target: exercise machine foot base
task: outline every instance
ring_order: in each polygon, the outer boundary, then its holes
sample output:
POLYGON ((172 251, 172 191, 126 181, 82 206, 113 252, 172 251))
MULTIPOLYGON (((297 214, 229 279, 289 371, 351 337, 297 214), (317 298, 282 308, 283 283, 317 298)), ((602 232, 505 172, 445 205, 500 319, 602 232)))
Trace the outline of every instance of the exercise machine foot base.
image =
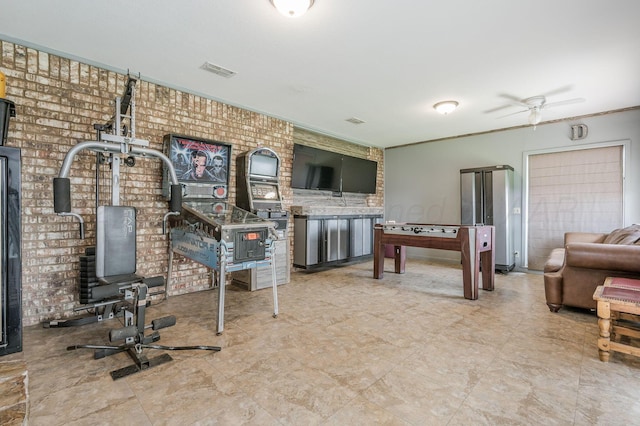
POLYGON ((147 364, 146 362, 143 367, 139 367, 136 363, 129 366, 116 370, 112 371, 110 374, 113 380, 117 380, 148 369, 169 362, 173 360, 169 354, 162 354, 162 355, 149 359, 147 364))

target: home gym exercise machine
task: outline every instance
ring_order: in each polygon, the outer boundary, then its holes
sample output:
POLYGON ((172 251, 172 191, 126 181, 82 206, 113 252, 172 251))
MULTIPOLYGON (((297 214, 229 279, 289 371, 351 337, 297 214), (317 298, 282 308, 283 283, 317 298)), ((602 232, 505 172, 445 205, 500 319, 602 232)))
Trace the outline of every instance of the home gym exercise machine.
POLYGON ((122 165, 132 167, 136 165, 136 158, 161 159, 171 175, 169 210, 163 217, 163 233, 166 233, 168 217, 180 214, 182 202, 182 190, 171 162, 164 154, 148 147, 149 141, 135 138, 135 91, 136 79, 129 76, 123 96, 115 99, 115 115, 107 125, 94 125, 98 140, 81 142, 68 151, 58 176, 54 181, 54 211, 61 216, 71 216, 79 220, 80 238, 84 238, 84 221, 81 215, 73 212, 71 208, 70 169, 75 156, 85 149, 96 153, 96 247, 88 249, 81 261, 81 302, 91 303, 77 310, 94 310, 95 316, 70 320, 49 322, 45 327, 65 327, 110 319, 117 316, 123 318, 123 327, 111 330, 109 334, 110 342, 125 341, 118 345, 69 345, 68 350, 83 348, 94 349, 96 359, 121 352, 127 352, 136 364, 110 372, 114 380, 169 361, 171 357, 167 353, 149 360, 142 349, 181 350, 190 350, 194 349, 220 351, 220 346, 165 346, 152 344, 160 339, 159 329, 172 326, 177 322, 173 315, 154 320, 150 325, 145 325, 145 310, 149 303, 149 288, 162 287, 166 298, 166 280, 161 276, 146 278, 136 274, 136 211, 134 207, 120 205, 120 169, 122 165), (100 170, 102 165, 108 165, 111 171, 110 182, 111 201, 109 205, 100 205, 100 170), (144 334, 149 327, 154 331, 149 334, 144 334))

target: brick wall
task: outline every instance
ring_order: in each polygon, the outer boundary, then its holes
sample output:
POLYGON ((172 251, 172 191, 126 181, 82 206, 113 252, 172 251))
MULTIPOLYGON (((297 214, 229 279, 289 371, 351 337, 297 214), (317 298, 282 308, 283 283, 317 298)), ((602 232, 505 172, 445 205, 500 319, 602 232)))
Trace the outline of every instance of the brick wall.
MULTIPOLYGON (((22 149, 22 194, 23 322, 26 326, 49 320, 75 316, 73 308, 78 307, 78 260, 86 248, 95 243, 96 168, 105 179, 109 176, 108 166, 96 164, 96 154, 83 150, 74 160, 69 174, 72 191, 72 211, 83 216, 86 223, 86 239, 80 239, 77 219, 55 215, 53 210, 52 179, 57 176, 66 154, 76 143, 97 139, 93 124, 106 124, 113 115, 115 98, 122 95, 127 77, 121 74, 1 40, 0 68, 7 76, 7 98, 16 104, 17 117, 10 120, 7 145, 22 149)), ((231 143, 232 149, 229 202, 235 203, 235 156, 262 145, 274 149, 282 159, 281 184, 285 208, 292 205, 293 195, 290 184, 294 136, 299 133, 291 123, 142 80, 136 84, 136 137, 150 141, 149 148, 161 151, 163 134, 174 133, 231 143)), ((162 219, 167 210, 167 203, 161 195, 162 163, 158 160, 138 158, 135 167, 121 167, 121 203, 138 209, 137 265, 140 275, 166 275, 168 263, 166 236, 162 234, 162 219)), ((365 199, 369 206, 383 206, 382 150, 364 147, 306 132, 300 132, 310 145, 315 139, 325 149, 379 161, 378 193, 365 199)), ((201 290, 210 286, 210 271, 185 258, 174 263, 174 279, 168 293, 172 295, 201 290)), ((109 204, 110 199, 101 195, 100 204, 109 204)), ((289 238, 293 242, 293 229, 289 238)))

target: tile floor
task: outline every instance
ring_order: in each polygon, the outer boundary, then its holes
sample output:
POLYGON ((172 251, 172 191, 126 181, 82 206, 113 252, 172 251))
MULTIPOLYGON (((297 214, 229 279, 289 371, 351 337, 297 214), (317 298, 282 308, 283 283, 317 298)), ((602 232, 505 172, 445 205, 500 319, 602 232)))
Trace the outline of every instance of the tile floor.
MULTIPOLYGON (((372 279, 372 261, 313 273, 294 272, 290 283, 279 287, 280 316, 272 319, 272 294, 269 289, 251 293, 231 285, 227 292, 225 331, 220 337, 215 335, 216 290, 172 297, 147 309, 148 320, 171 314, 177 315, 177 325, 161 330, 161 345, 221 345, 222 352, 170 351, 173 361, 114 382, 108 372, 132 363, 124 353, 95 361, 91 349, 65 350, 72 344, 107 344, 108 330, 117 326, 118 319, 74 328, 27 327, 24 333, 24 352, 7 357, 25 360, 28 369, 29 425, 96 425, 100 424, 173 425, 576 425, 640 425, 640 359, 615 353, 608 364, 598 360, 596 315, 589 312, 565 309, 554 315, 545 307, 542 275, 518 273, 496 276, 495 292, 481 291, 477 302, 462 298, 461 270, 455 265, 408 261, 406 275, 394 275, 392 260, 388 258, 383 280, 372 279)), ((150 358, 163 352, 147 350, 150 358)))

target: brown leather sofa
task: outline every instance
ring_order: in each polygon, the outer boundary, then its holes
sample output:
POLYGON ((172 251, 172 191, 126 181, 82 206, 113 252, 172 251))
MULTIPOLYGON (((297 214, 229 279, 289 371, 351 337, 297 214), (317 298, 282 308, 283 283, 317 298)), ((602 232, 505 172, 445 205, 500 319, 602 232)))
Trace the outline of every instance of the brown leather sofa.
POLYGON ((557 312, 563 305, 589 309, 596 309, 596 303, 593 299, 593 294, 597 286, 602 285, 606 277, 610 276, 635 278, 640 280, 640 225, 633 225, 626 228, 618 229, 608 234, 597 233, 567 232, 564 237, 564 247, 553 250, 544 267, 544 278, 546 302, 552 312, 557 312))

